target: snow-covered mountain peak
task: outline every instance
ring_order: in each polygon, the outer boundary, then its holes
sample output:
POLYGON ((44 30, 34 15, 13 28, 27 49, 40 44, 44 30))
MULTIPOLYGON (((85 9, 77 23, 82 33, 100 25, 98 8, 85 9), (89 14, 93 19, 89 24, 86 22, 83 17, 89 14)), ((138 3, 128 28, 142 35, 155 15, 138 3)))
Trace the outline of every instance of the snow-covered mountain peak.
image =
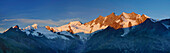
POLYGON ((99 17, 104 17, 100 15, 99 15, 99 17))
POLYGON ((149 16, 143 14, 145 17, 150 18, 149 16))
POLYGON ((33 25, 25 27, 25 28, 22 29, 25 30, 37 29, 38 25, 39 24, 33 24, 33 25))
POLYGON ((83 24, 79 21, 74 21, 69 23, 71 25, 79 25, 83 24))
POLYGON ((17 25, 15 26, 12 27, 14 28, 19 28, 19 26, 17 25))
POLYGON ((35 29, 37 29, 38 24, 34 24, 31 26, 35 29))
POLYGON ((134 14, 129 14, 124 12, 121 14, 125 17, 123 18, 129 18, 131 17, 129 16, 134 14))
POLYGON ((149 18, 148 16, 144 15, 141 16, 140 14, 137 14, 133 12, 131 13, 126 13, 124 12, 120 15, 115 15, 115 13, 111 13, 111 14, 105 17, 101 16, 101 15, 97 18, 89 22, 83 24, 78 21, 75 21, 71 22, 68 24, 58 27, 52 27, 56 32, 67 31, 72 31, 74 33, 78 33, 82 32, 87 33, 92 33, 98 30, 101 30, 107 28, 109 26, 113 27, 114 29, 125 28, 137 25, 144 22, 147 18, 149 18))
POLYGON ((100 16, 94 20, 91 21, 87 23, 84 24, 88 25, 87 24, 91 25, 98 24, 99 22, 100 26, 100 27, 105 26, 110 26, 116 29, 123 28, 125 28, 137 25, 143 22, 148 18, 150 18, 148 16, 144 15, 141 16, 140 14, 137 14, 133 12, 131 13, 126 13, 124 12, 120 15, 116 15, 113 13, 112 13, 109 15, 105 17, 100 16))
MULTIPOLYGON (((79 33, 84 32, 82 33, 86 33, 90 34, 88 33, 93 33, 93 32, 107 28, 109 26, 115 28, 113 29, 127 28, 132 26, 139 25, 139 24, 144 22, 148 17, 149 19, 149 17, 143 14, 144 15, 137 14, 133 12, 131 13, 127 13, 123 12, 123 13, 119 15, 115 15, 115 13, 111 13, 111 14, 105 17, 101 16, 101 15, 97 18, 89 22, 85 23, 84 24, 79 21, 74 21, 62 26, 58 27, 54 27, 46 26, 42 28, 46 29, 47 31, 54 32, 58 32, 67 31, 73 33, 79 33)), ((23 29, 24 30, 29 30, 33 29, 36 30, 40 30, 42 27, 38 27, 38 24, 34 24, 31 26, 29 26, 23 29)), ((16 28, 19 26, 14 27, 16 28)))

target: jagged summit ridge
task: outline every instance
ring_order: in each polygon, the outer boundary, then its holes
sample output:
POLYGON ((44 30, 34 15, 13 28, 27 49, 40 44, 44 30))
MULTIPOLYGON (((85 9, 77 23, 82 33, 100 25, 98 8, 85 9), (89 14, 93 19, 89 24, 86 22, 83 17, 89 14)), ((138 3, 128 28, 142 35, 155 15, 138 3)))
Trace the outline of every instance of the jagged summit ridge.
POLYGON ((17 25, 15 26, 12 27, 14 28, 19 28, 19 26, 17 25))
MULTIPOLYGON (((53 27, 47 26, 43 27, 50 31, 53 32, 59 32, 66 31, 70 32, 74 34, 77 33, 81 33, 81 32, 89 34, 89 33, 93 33, 93 32, 107 28, 109 26, 115 29, 126 28, 133 26, 138 25, 142 23, 148 18, 149 18, 149 17, 143 14, 144 15, 137 14, 133 12, 131 13, 127 13, 123 12, 122 14, 118 15, 114 14, 116 13, 111 13, 111 14, 105 17, 101 16, 101 15, 97 18, 89 22, 85 23, 84 24, 79 21, 74 21, 67 24, 59 27, 53 27)), ((37 27, 38 25, 36 24, 31 25, 33 26, 29 26, 25 28, 22 29, 24 30, 36 29, 39 27, 37 27)), ((18 26, 14 26, 14 28, 19 28, 18 26)))
POLYGON ((143 22, 148 18, 149 18, 149 17, 143 14, 142 16, 139 14, 133 13, 135 12, 130 13, 126 13, 124 12, 120 15, 116 15, 113 13, 112 13, 109 15, 105 17, 99 16, 98 18, 87 23, 84 24, 88 24, 93 25, 93 23, 98 24, 96 23, 102 24, 99 26, 104 26, 102 25, 107 26, 105 25, 110 26, 116 29, 123 28, 131 27, 129 25, 131 24, 133 26, 137 25, 143 22))
POLYGON ((82 24, 81 22, 77 21, 71 22, 68 24, 58 27, 52 27, 56 32, 67 31, 72 31, 74 33, 81 33, 79 32, 90 33, 95 32, 95 31, 104 29, 108 27, 109 26, 115 28, 113 29, 125 28, 133 26, 138 25, 141 23, 143 23, 147 18, 151 18, 147 16, 143 14, 144 15, 137 14, 133 12, 131 13, 127 13, 123 12, 123 13, 119 15, 115 15, 115 13, 111 13, 111 14, 105 17, 101 16, 101 15, 97 18, 89 22, 82 24))

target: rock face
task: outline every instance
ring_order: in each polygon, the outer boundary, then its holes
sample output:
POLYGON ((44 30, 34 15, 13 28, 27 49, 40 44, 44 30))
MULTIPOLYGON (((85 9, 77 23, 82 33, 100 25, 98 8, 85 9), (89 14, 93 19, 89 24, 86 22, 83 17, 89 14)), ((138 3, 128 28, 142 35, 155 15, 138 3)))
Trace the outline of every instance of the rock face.
POLYGON ((55 33, 57 31, 53 30, 55 29, 49 26, 45 26, 46 29, 50 31, 55 33))
POLYGON ((144 22, 148 17, 149 19, 149 17, 143 14, 144 15, 137 14, 133 12, 131 13, 126 13, 124 12, 120 15, 116 15, 113 13, 112 13, 109 15, 105 17, 101 16, 100 16, 97 18, 89 22, 83 24, 78 21, 70 22, 69 24, 58 27, 51 27, 54 28, 54 31, 59 32, 64 31, 68 31, 72 30, 72 32, 77 33, 83 32, 86 33, 92 33, 98 30, 101 30, 107 28, 109 26, 115 28, 113 29, 127 28, 132 26, 139 25, 139 24, 144 22))
POLYGON ((19 26, 17 25, 12 28, 18 28, 19 30, 19 26))
POLYGON ((135 12, 129 13, 124 13, 124 12, 120 15, 116 15, 113 13, 105 17, 99 16, 98 18, 87 23, 84 24, 87 25, 92 25, 93 27, 94 24, 98 24, 99 22, 100 26, 100 27, 105 26, 110 26, 114 28, 114 29, 125 28, 133 26, 138 25, 141 23, 143 23, 148 17, 149 19, 149 17, 143 14, 142 16, 139 14, 133 13, 135 12))

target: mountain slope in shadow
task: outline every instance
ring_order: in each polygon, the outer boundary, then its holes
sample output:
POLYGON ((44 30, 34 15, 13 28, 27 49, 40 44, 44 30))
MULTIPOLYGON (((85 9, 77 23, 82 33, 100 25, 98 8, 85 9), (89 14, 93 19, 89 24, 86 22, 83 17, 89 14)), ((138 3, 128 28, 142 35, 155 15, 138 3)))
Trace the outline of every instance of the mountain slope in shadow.
POLYGON ((134 53, 132 52, 137 53, 147 53, 145 52, 154 53, 166 53, 170 52, 169 50, 170 48, 170 36, 169 32, 170 34, 170 29, 168 29, 163 25, 161 21, 157 22, 152 22, 151 19, 147 19, 145 22, 139 25, 131 27, 132 28, 127 28, 129 29, 128 33, 123 36, 119 36, 125 33, 123 32, 125 32, 123 28, 121 29, 116 30, 111 27, 109 27, 106 29, 95 34, 87 41, 85 51, 83 52, 92 53, 102 53, 106 52, 110 53, 114 52, 115 53, 134 53))

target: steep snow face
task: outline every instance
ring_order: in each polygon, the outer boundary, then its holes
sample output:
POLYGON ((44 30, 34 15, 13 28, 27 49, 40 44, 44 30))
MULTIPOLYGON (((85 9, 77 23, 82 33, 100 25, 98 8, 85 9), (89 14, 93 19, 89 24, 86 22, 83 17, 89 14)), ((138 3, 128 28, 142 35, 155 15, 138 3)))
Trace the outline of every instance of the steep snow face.
POLYGON ((122 15, 121 18, 123 21, 118 24, 122 25, 121 29, 122 28, 126 28, 137 25, 144 22, 147 18, 151 18, 145 15, 142 15, 142 16, 139 14, 133 13, 135 12, 130 13, 126 13, 124 12, 120 15, 122 15))
POLYGON ((104 24, 105 20, 106 22, 107 17, 105 17, 103 23, 104 24))
POLYGON ((129 27, 130 22, 132 25, 130 26, 134 26, 140 24, 136 22, 136 20, 129 19, 125 19, 124 21, 119 24, 124 26, 121 28, 125 28, 129 27))
POLYGON ((23 31, 27 33, 27 34, 31 34, 37 36, 39 36, 39 33, 46 35, 53 34, 54 34, 54 33, 48 30, 44 27, 38 27, 38 25, 37 24, 33 24, 32 27, 29 26, 24 29, 23 31), (34 30, 33 33, 30 33, 29 30, 34 30))
MULTIPOLYGON (((30 26, 27 27, 22 30, 24 33, 25 31, 27 35, 31 35, 35 36, 40 37, 44 36, 49 39, 60 38, 67 40, 70 40, 64 36, 59 35, 56 33, 54 33, 46 29, 48 28, 44 27, 38 27, 38 25, 37 24, 33 24, 32 27, 30 26)), ((65 35, 72 36, 68 33, 65 33, 65 35)), ((63 34, 64 34, 64 33, 63 32, 63 34)))
POLYGON ((62 32, 59 33, 61 34, 65 34, 63 35, 69 36, 73 38, 74 38, 71 33, 66 31, 62 31, 62 32))
POLYGON ((3 33, 9 30, 10 29, 6 29, 3 33))
POLYGON ((170 27, 170 25, 169 25, 162 23, 168 30, 170 27))
POLYGON ((126 28, 137 25, 144 22, 148 17, 149 19, 149 17, 143 14, 142 16, 139 14, 133 13, 135 12, 130 13, 126 13, 124 12, 120 15, 116 15, 113 13, 105 17, 99 16, 98 18, 87 23, 84 24, 88 24, 94 26, 92 25, 97 24, 99 23, 100 25, 100 27, 105 26, 110 26, 116 29, 122 28, 126 28))
POLYGON ((98 30, 103 29, 104 29, 108 26, 104 26, 100 27, 100 24, 94 24, 93 26, 89 25, 82 24, 78 21, 74 21, 76 22, 70 22, 69 24, 61 26, 62 27, 51 27, 53 28, 57 31, 55 32, 67 31, 71 31, 72 29, 73 33, 78 33, 82 32, 87 33, 91 33, 98 30))
POLYGON ((109 26, 110 26, 116 29, 122 28, 126 28, 137 25, 144 22, 148 17, 149 19, 149 17, 143 14, 142 16, 139 14, 133 13, 135 12, 130 13, 126 13, 124 12, 120 15, 116 15, 113 13, 105 17, 101 16, 100 16, 97 18, 91 21, 84 24, 83 24, 78 21, 71 22, 68 24, 58 27, 48 27, 50 28, 54 28, 52 29, 56 32, 66 31, 70 31, 72 33, 81 33, 79 32, 88 33, 93 33, 93 32, 107 28, 109 26))
POLYGON ((25 30, 36 29, 37 29, 38 24, 33 24, 32 26, 28 26, 22 29, 25 30))
POLYGON ((128 14, 124 12, 122 13, 125 18, 130 18, 128 14))
POLYGON ((37 26, 37 24, 33 24, 32 27, 35 29, 37 29, 38 24, 37 26))
POLYGON ((128 34, 130 30, 128 29, 130 28, 123 28, 124 32, 121 36, 123 37, 127 34, 128 34))

